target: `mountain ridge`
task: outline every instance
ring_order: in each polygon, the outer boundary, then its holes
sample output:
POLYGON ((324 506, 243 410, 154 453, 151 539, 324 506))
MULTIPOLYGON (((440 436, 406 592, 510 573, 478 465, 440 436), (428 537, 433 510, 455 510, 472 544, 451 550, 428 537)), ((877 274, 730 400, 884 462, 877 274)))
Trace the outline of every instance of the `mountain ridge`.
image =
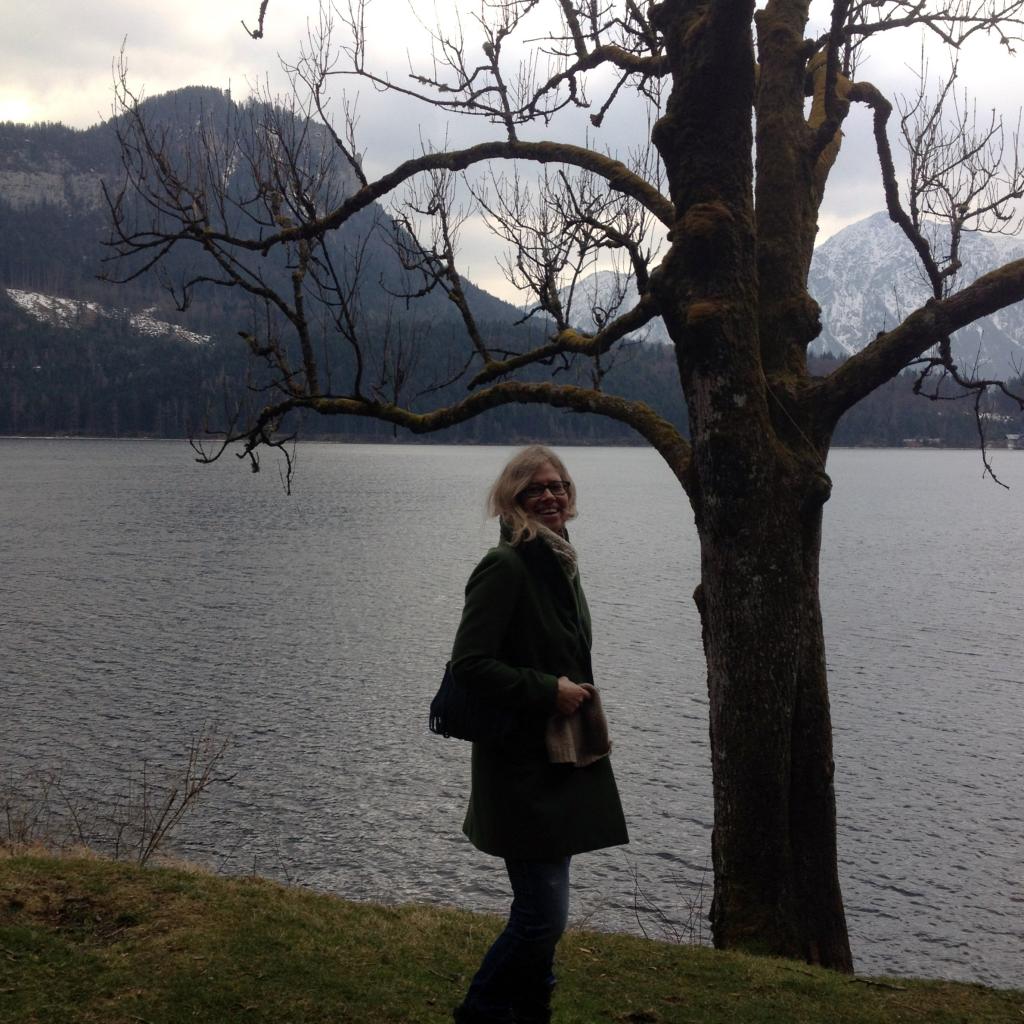
MULTIPOLYGON (((809 279, 809 290, 822 309, 823 329, 813 348, 819 352, 827 348, 847 356, 861 350, 878 332, 891 329, 932 296, 914 248, 898 226, 883 212, 878 212, 839 231, 815 249, 809 279)), ((953 334, 953 350, 962 368, 969 371, 976 364, 983 375, 1018 376, 1024 366, 1024 304, 1018 303, 953 334)), ((1024 258, 1024 238, 965 231, 960 244, 961 269, 954 279, 953 291, 961 289, 988 272, 1012 260, 1024 258)), ((949 228, 931 227, 929 240, 935 253, 948 250, 949 228)))
MULTIPOLYGON (((181 436, 202 429, 208 408, 223 407, 225 391, 246 392, 253 365, 237 331, 253 322, 246 296, 235 289, 211 288, 183 313, 153 277, 115 288, 96 280, 102 241, 110 229, 98 182, 116 180, 120 157, 110 122, 79 130, 56 124, 29 126, 5 122, 0 131, 0 433, 81 433, 141 436, 181 436)), ((408 312, 376 273, 395 252, 380 242, 367 296, 379 305, 369 310, 371 330, 396 317, 412 358, 407 400, 415 410, 428 390, 432 403, 447 404, 465 395, 457 386, 438 384, 463 358, 462 324, 454 306, 439 289, 408 312)), ((947 444, 970 444, 975 430, 964 405, 932 404, 912 398, 908 381, 898 378, 846 416, 835 435, 836 443, 897 444, 908 438, 936 438, 947 444)), ((507 441, 544 439, 557 443, 632 443, 636 439, 625 426, 599 417, 575 417, 547 407, 504 406, 434 440, 507 441)), ((686 433, 687 418, 672 351, 662 344, 619 346, 605 359, 603 387, 611 393, 645 401, 686 433)), ((164 119, 172 140, 185 138, 199 117, 215 120, 241 108, 218 88, 191 87, 145 100, 147 111, 164 119)), ((485 336, 512 350, 534 343, 543 324, 509 327, 521 318, 523 311, 465 281, 464 287, 485 336)), ((310 418, 304 432, 359 439, 388 439, 393 428, 370 421, 310 418)), ((590 385, 588 361, 568 359, 557 369, 559 382, 590 385)), ((853 306, 847 293, 835 286, 836 316, 853 306)), ((523 380, 550 379, 548 365, 525 369, 523 380)), ((344 345, 332 358, 336 379, 344 379, 344 345)), ((811 373, 828 374, 835 361, 814 359, 811 373)))

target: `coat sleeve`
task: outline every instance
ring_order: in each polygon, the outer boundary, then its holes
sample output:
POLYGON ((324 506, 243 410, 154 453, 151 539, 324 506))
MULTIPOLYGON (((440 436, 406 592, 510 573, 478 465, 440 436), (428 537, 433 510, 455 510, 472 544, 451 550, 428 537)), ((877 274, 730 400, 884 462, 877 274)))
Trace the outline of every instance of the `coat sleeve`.
POLYGON ((466 586, 464 609, 453 647, 452 672, 468 685, 486 687, 496 701, 507 707, 538 714, 549 714, 554 711, 557 692, 557 676, 532 668, 509 663, 506 652, 513 646, 507 642, 507 634, 525 585, 525 568, 517 557, 493 548, 473 571, 466 586))

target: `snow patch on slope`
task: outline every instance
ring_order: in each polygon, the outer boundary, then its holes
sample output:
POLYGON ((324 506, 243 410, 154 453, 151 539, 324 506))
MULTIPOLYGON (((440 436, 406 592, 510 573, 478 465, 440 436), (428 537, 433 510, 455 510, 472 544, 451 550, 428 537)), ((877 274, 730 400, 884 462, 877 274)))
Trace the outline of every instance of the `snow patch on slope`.
POLYGON ((172 337, 191 344, 204 344, 210 342, 210 336, 190 331, 180 326, 156 319, 150 311, 134 313, 126 309, 111 309, 95 302, 67 298, 8 288, 6 293, 15 303, 36 320, 71 329, 91 318, 101 318, 107 320, 126 319, 130 327, 135 333, 149 337, 172 337))

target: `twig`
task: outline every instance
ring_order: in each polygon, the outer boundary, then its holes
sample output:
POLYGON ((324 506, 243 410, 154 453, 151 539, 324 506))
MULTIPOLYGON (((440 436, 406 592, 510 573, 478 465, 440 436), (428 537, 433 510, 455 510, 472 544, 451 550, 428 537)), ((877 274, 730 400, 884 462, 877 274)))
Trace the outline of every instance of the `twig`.
POLYGON ((869 979, 854 977, 856 978, 849 979, 850 983, 858 983, 873 987, 877 987, 901 992, 909 990, 905 987, 884 982, 876 981, 869 979))
POLYGON ((808 970, 790 965, 786 964, 782 964, 783 968, 792 972, 802 974, 808 977, 815 977, 814 973, 808 970))

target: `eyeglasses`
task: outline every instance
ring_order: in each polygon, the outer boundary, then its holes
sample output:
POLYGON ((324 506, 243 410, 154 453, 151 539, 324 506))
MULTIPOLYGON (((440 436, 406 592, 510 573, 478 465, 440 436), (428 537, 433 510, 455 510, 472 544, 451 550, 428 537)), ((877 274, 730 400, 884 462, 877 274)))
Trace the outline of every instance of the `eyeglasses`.
POLYGON ((561 481, 555 481, 545 484, 537 484, 528 486, 521 491, 517 496, 518 499, 524 499, 531 500, 541 497, 546 491, 555 497, 561 497, 566 495, 571 489, 571 482, 563 480, 561 481))

